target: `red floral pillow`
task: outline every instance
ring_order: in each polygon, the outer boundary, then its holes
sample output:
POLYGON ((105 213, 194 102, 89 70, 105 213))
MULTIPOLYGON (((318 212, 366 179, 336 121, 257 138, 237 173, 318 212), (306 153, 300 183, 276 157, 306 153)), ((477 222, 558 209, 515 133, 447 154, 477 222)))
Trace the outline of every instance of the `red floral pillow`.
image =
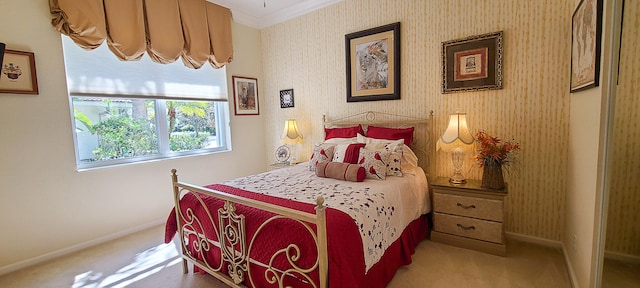
POLYGON ((360 124, 356 126, 341 128, 324 128, 325 130, 325 140, 333 138, 349 138, 356 137, 358 133, 363 134, 364 134, 363 130, 360 124))
POLYGON ((316 171, 316 167, 319 162, 326 161, 330 161, 333 159, 334 149, 334 145, 322 144, 314 146, 312 154, 308 166, 310 171, 316 171))
POLYGON ((382 180, 386 180, 387 169, 387 165, 389 161, 389 157, 390 153, 386 151, 369 150, 365 148, 361 148, 360 152, 358 164, 364 167, 366 172, 366 178, 373 179, 382 180))
POLYGON ((395 140, 403 139, 406 146, 411 146, 413 138, 414 127, 406 128, 389 128, 372 126, 368 126, 366 136, 372 138, 378 139, 395 140))

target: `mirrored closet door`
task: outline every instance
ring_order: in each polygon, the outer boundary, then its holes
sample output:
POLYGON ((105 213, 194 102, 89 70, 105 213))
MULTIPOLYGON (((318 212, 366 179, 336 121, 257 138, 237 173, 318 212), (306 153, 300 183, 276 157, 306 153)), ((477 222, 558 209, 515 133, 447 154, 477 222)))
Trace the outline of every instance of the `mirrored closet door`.
POLYGON ((604 248, 605 252, 602 274, 602 288, 640 287, 640 52, 640 1, 632 0, 625 0, 623 9, 620 58, 618 81, 614 103, 612 122, 609 126, 609 146, 606 172, 609 179, 607 188, 608 196, 608 210, 604 248))

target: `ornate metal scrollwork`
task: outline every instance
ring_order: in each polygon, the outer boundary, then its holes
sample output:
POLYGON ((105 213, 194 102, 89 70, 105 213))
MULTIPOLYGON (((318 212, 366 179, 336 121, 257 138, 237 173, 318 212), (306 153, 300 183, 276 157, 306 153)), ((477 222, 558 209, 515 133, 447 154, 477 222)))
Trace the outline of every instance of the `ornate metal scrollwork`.
POLYGON ((225 201, 224 207, 218 210, 220 233, 219 237, 221 250, 223 259, 228 265, 228 274, 236 284, 240 284, 244 279, 244 275, 247 270, 248 255, 246 249, 246 240, 245 220, 244 215, 237 215, 235 211, 235 204, 229 201, 225 201))

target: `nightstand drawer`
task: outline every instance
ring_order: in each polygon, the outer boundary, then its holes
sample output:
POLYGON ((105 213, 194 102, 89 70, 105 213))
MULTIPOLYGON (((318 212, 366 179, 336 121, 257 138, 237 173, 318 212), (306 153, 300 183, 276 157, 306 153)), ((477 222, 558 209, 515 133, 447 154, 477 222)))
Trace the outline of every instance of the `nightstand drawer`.
POLYGON ((439 212, 488 220, 502 222, 503 220, 503 201, 482 198, 462 196, 448 194, 438 193, 434 190, 433 197, 433 207, 435 212, 439 212))
POLYGON ((462 217, 437 213, 434 213, 434 230, 440 232, 466 237, 496 243, 504 243, 503 235, 503 231, 502 223, 482 220, 462 217))

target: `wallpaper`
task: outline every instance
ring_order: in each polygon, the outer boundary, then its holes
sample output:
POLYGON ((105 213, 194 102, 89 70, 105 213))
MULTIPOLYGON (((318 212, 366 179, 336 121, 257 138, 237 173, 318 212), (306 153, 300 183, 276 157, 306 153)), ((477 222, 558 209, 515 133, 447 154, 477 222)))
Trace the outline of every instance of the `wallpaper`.
POLYGON ((609 169, 610 179, 608 221, 605 250, 611 252, 615 252, 640 257, 640 176, 640 123, 640 99, 636 91, 640 91, 640 56, 637 52, 637 42, 640 37, 640 17, 633 17, 640 14, 640 1, 626 1, 622 35, 619 80, 616 95, 611 146, 612 150, 609 169))
MULTIPOLYGON (((312 145, 323 141, 322 114, 339 117, 367 111, 382 111, 426 118, 433 109, 435 117, 431 139, 444 133, 450 113, 466 112, 470 129, 474 132, 481 129, 504 139, 515 138, 523 147, 518 156, 519 161, 506 176, 510 192, 506 200, 506 231, 552 240, 561 240, 563 230, 568 150, 569 84, 572 1, 539 0, 535 1, 485 0, 429 1, 417 0, 386 1, 382 0, 348 0, 261 30, 263 50, 263 78, 260 84, 265 100, 261 108, 265 113, 267 144, 272 152, 279 144, 284 122, 287 118, 296 118, 305 141, 299 148, 300 159, 308 159, 312 145), (401 22, 401 100, 394 100, 352 103, 346 103, 345 34, 394 23, 401 22), (503 89, 497 90, 441 94, 441 42, 497 31, 504 31, 503 89), (279 90, 294 89, 295 108, 279 108, 279 90)), ((454 172, 447 154, 437 152, 435 175, 449 177, 454 172)), ((478 179, 482 171, 474 165, 470 153, 464 167, 465 177, 478 179)))

